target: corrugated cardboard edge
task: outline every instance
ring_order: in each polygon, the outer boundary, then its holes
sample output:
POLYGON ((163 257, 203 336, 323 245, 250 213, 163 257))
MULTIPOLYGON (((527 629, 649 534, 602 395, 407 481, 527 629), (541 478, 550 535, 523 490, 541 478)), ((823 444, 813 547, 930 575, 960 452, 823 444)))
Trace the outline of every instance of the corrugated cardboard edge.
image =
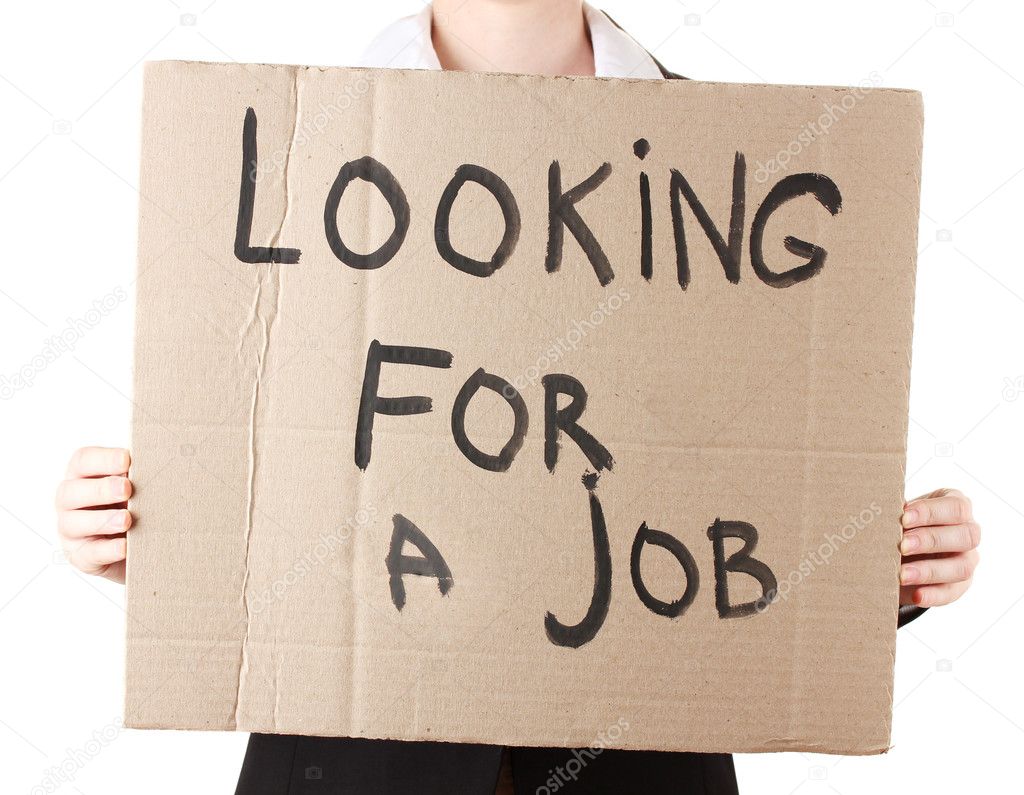
MULTIPOLYGON (((144 222, 141 210, 142 200, 141 188, 146 154, 142 149, 145 142, 145 117, 144 113, 146 77, 151 62, 145 62, 144 67, 144 79, 139 94, 140 113, 137 122, 137 128, 140 144, 140 157, 137 171, 138 195, 138 204, 136 210, 136 236, 135 307, 138 303, 139 279, 143 269, 142 255, 144 222)), ((130 372, 133 386, 129 423, 131 436, 130 451, 135 449, 135 430, 140 409, 134 398, 138 341, 140 337, 140 321, 139 314, 136 310, 132 332, 130 372)), ((130 597, 131 569, 133 558, 131 551, 133 544, 133 534, 129 532, 126 536, 125 584, 125 597, 126 635, 133 621, 132 608, 133 601, 130 597)), ((125 690, 122 699, 123 709, 122 724, 127 728, 145 728, 132 719, 127 688, 127 674, 124 679, 125 690)), ((133 518, 137 516, 137 496, 134 488, 127 502, 127 508, 133 518)), ((125 662, 126 672, 130 662, 130 638, 126 638, 125 651, 125 662)), ((134 482, 134 478, 130 462, 128 477, 134 482)))
MULTIPOLYGON (((653 85, 673 86, 686 85, 690 91, 695 87, 732 87, 770 92, 783 90, 802 89, 849 93, 855 86, 805 83, 750 83, 728 81, 687 80, 683 81, 663 80, 653 80, 646 78, 596 76, 547 76, 517 73, 474 71, 474 72, 449 72, 464 79, 477 79, 481 77, 498 77, 511 80, 534 81, 584 81, 641 84, 649 87, 653 85)), ((397 73, 418 74, 432 71, 421 69, 387 69, 340 65, 329 66, 317 65, 295 65, 257 62, 242 64, 232 62, 167 59, 145 62, 144 68, 159 64, 185 66, 194 65, 230 69, 251 66, 300 72, 342 69, 348 71, 372 74, 384 72, 391 74, 397 73)), ((897 87, 871 87, 871 93, 900 93, 921 96, 921 92, 916 89, 897 87)))
MULTIPOLYGON (((915 209, 920 217, 920 200, 922 183, 925 116, 924 98, 920 92, 914 91, 920 123, 914 143, 916 160, 919 165, 915 179, 916 196, 915 209)), ((909 444, 909 405, 912 374, 913 344, 907 348, 906 370, 908 379, 903 392, 902 415, 908 418, 904 444, 904 454, 901 467, 902 481, 906 483, 907 460, 906 451, 909 444)), ((915 254, 913 267, 909 269, 911 292, 915 295, 914 310, 907 316, 908 338, 913 341, 916 310, 916 289, 920 239, 920 223, 913 228, 913 250, 915 254)), ((889 708, 886 713, 889 725, 886 733, 890 738, 890 745, 877 749, 876 753, 886 753, 891 747, 891 735, 894 695, 893 689, 896 647, 894 642, 891 651, 890 669, 888 679, 889 708)), ((898 626, 899 614, 899 599, 894 602, 890 623, 894 627, 898 626)), ((898 583, 900 574, 901 553, 897 552, 892 576, 898 583)), ((898 550, 903 534, 902 526, 897 522, 894 532, 894 543, 898 550)))

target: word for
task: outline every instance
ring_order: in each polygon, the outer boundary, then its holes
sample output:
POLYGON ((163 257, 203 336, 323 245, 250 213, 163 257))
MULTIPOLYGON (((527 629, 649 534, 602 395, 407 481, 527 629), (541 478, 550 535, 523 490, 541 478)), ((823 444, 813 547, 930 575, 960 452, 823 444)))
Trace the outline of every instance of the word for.
MULTIPOLYGON (((452 407, 451 430, 457 447, 471 463, 487 471, 506 472, 524 443, 529 425, 529 413, 524 399, 510 382, 481 368, 475 371, 459 390, 452 407), (498 454, 489 454, 481 450, 469 439, 465 425, 467 407, 481 389, 488 389, 499 395, 513 410, 514 422, 510 437, 498 454)), ((377 414, 404 416, 432 412, 432 399, 424 396, 382 397, 378 393, 381 368, 384 363, 441 368, 451 368, 453 354, 444 350, 410 346, 384 345, 373 339, 368 350, 357 421, 355 440, 355 464, 364 472, 371 460, 374 419, 377 414)), ((587 392, 581 383, 570 375, 546 374, 542 379, 545 395, 545 463, 550 472, 554 470, 560 450, 560 432, 564 433, 578 445, 593 467, 599 470, 611 469, 614 463, 611 452, 578 423, 587 405, 587 392), (559 410, 559 395, 570 396, 571 402, 559 410)))
MULTIPOLYGON (((323 222, 327 242, 337 259, 352 269, 371 270, 386 266, 401 249, 411 224, 411 208, 398 178, 383 164, 369 155, 343 164, 325 199, 323 222), (395 224, 390 236, 374 252, 355 252, 344 241, 338 223, 338 213, 345 190, 357 179, 373 184, 387 202, 395 224)), ((483 278, 491 276, 513 256, 522 230, 520 208, 511 188, 500 176, 479 164, 461 164, 441 194, 435 213, 435 247, 445 262, 464 273, 483 278), (451 214, 462 188, 471 181, 490 193, 504 218, 504 233, 491 258, 480 261, 456 250, 451 237, 451 214)), ((785 176, 774 185, 755 212, 748 232, 750 264, 758 279, 773 287, 785 289, 822 271, 828 253, 824 248, 789 235, 783 240, 786 250, 807 262, 784 270, 773 270, 765 259, 763 239, 768 220, 783 204, 809 194, 834 217, 843 207, 840 189, 829 177, 812 172, 785 176)), ((744 153, 736 152, 733 168, 731 208, 727 231, 723 235, 685 176, 676 169, 670 169, 670 203, 678 285, 685 290, 690 282, 690 261, 682 202, 683 198, 715 251, 728 281, 736 285, 740 279, 746 215, 747 168, 744 153)), ((554 160, 548 168, 548 232, 544 270, 557 273, 562 263, 565 231, 569 231, 587 257, 601 286, 609 284, 616 274, 598 238, 580 214, 576 206, 610 177, 613 167, 606 161, 582 182, 565 190, 560 161, 554 160)), ((251 107, 245 114, 242 141, 242 169, 234 253, 244 263, 297 263, 302 253, 298 248, 251 246, 251 237, 259 163, 257 145, 257 116, 251 107)), ((640 204, 640 273, 647 281, 653 278, 653 218, 650 176, 641 171, 639 182, 640 204)), ((638 139, 633 146, 635 157, 644 161, 651 148, 647 139, 638 139)))

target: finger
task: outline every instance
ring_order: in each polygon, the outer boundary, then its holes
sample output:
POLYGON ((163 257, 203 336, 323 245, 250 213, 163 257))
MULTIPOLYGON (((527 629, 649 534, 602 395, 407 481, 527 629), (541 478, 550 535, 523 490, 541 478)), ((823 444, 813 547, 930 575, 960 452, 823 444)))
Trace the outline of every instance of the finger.
POLYGON ((930 526, 906 531, 901 542, 901 551, 904 555, 952 552, 964 552, 976 548, 980 542, 980 526, 974 522, 968 522, 963 524, 930 526))
POLYGON ((928 585, 917 587, 909 587, 901 590, 901 604, 911 604, 921 607, 935 607, 949 604, 957 600, 967 591, 970 585, 970 581, 965 582, 928 585))
POLYGON ((976 553, 962 553, 946 557, 927 557, 918 559, 902 565, 900 571, 900 581, 902 585, 917 585, 955 583, 965 582, 970 579, 973 574, 977 560, 976 553))
POLYGON ((125 560, 126 556, 126 538, 122 536, 109 538, 89 539, 65 545, 65 555, 74 566, 86 574, 101 574, 112 564, 125 560))
POLYGON ((131 493, 131 482, 124 476, 110 476, 112 477, 73 479, 63 481, 58 488, 56 501, 57 509, 62 511, 118 504, 126 501, 131 493))
POLYGON ((901 521, 904 528, 910 528, 923 526, 963 524, 973 520, 970 501, 964 496, 957 494, 948 494, 944 496, 914 500, 906 505, 901 521))
POLYGON ((121 534, 127 531, 131 525, 132 519, 130 512, 125 509, 107 509, 103 510, 76 510, 62 511, 58 516, 58 532, 66 539, 80 539, 100 535, 114 535, 121 534))
POLYGON ((116 583, 125 584, 126 561, 120 560, 107 566, 99 575, 116 583))
POLYGON ((71 479, 111 475, 122 475, 127 473, 130 465, 130 455, 128 450, 119 448, 89 447, 84 447, 74 453, 69 463, 66 478, 71 479))

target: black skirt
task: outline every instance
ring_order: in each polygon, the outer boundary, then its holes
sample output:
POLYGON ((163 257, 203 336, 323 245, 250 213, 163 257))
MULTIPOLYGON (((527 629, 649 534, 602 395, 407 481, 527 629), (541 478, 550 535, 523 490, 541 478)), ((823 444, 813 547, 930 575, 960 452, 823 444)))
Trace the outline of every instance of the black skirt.
MULTIPOLYGON (((499 746, 251 734, 235 795, 493 795, 497 786, 503 749, 499 746)), ((734 795, 738 793, 732 757, 726 754, 669 753, 607 749, 511 748, 510 753, 515 795, 551 795, 560 791, 573 795, 670 795, 734 795)))

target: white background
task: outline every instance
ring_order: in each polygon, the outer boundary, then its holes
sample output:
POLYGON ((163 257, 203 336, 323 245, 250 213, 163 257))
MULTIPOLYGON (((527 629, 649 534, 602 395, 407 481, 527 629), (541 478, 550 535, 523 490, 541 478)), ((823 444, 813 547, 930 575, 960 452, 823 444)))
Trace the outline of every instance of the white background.
MULTIPOLYGON (((366 3, 313 0, 107 0, 5 3, 0 38, 0 224, 3 238, 0 304, 0 376, 12 376, 101 298, 121 289, 128 295, 69 351, 36 374, 32 386, 0 400, 0 518, 4 539, 0 562, 0 792, 26 794, 45 781, 49 767, 67 765, 72 776, 58 791, 83 795, 233 792, 245 735, 126 731, 117 728, 123 690, 123 588, 81 576, 57 555, 51 497, 71 451, 83 444, 128 445, 141 64, 146 58, 347 64, 390 19, 422 9, 420 0, 366 3), (98 754, 79 753, 98 732, 103 739, 98 754)), ((932 612, 898 635, 893 751, 877 758, 845 758, 790 754, 737 757, 741 790, 746 793, 1020 792, 1024 707, 1020 671, 1024 621, 1019 450, 1024 424, 1024 275, 1019 244, 1024 196, 1022 4, 1008 0, 869 0, 858 2, 731 0, 607 0, 607 10, 667 65, 688 76, 705 80, 853 84, 878 71, 886 85, 917 88, 925 93, 927 116, 920 269, 913 365, 908 497, 946 485, 959 487, 971 497, 984 530, 981 565, 972 591, 958 604, 932 612)))

